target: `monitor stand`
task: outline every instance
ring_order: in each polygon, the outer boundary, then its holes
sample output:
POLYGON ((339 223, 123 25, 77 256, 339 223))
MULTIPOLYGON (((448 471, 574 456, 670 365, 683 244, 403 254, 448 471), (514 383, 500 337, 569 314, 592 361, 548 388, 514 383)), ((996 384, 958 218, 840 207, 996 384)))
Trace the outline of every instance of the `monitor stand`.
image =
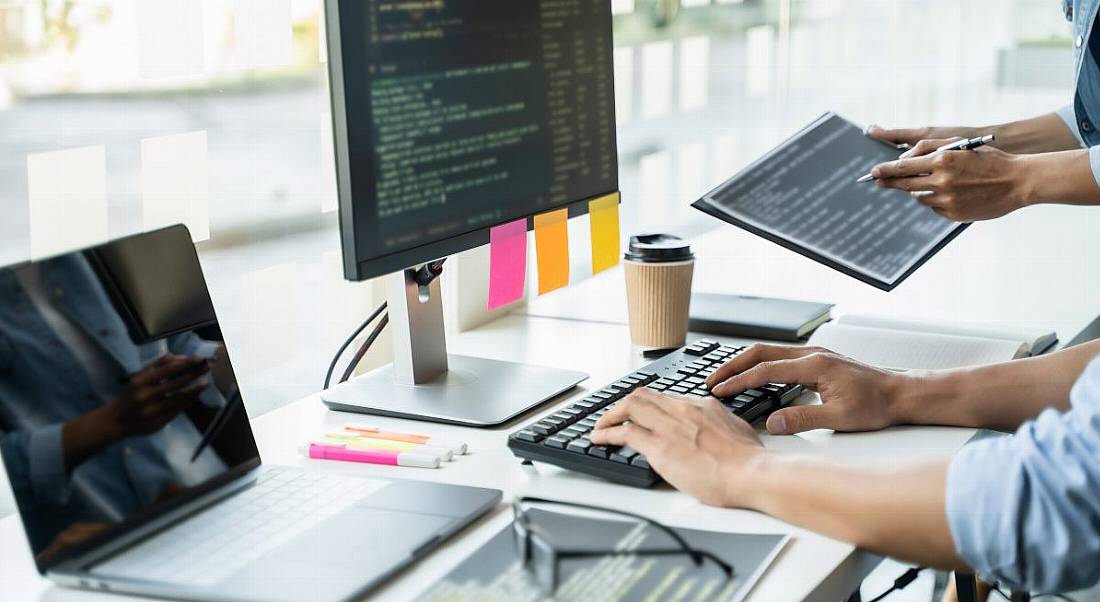
POLYGON ((412 269, 385 277, 388 301, 389 323, 393 337, 394 363, 329 388, 321 393, 322 400, 330 409, 472 426, 491 426, 501 424, 574 387, 588 377, 586 373, 482 358, 447 354, 439 277, 426 286, 417 285, 412 269))

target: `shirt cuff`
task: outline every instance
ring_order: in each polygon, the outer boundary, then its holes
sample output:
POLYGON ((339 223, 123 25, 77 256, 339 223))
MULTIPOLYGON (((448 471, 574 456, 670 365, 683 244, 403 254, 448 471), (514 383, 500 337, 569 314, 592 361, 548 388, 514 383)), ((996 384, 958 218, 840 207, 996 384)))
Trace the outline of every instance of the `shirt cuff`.
POLYGON ((1100 146, 1093 146, 1088 149, 1091 171, 1098 186, 1100 186, 1100 146))
POLYGON ((65 468, 62 435, 63 424, 59 423, 31 432, 28 437, 27 450, 30 480, 35 499, 41 503, 63 506, 69 498, 69 478, 65 468))
POLYGON ((1078 128, 1075 110, 1073 105, 1066 105, 1055 112, 1064 121, 1066 126, 1077 140, 1079 145, 1084 148, 1086 144, 1078 128))

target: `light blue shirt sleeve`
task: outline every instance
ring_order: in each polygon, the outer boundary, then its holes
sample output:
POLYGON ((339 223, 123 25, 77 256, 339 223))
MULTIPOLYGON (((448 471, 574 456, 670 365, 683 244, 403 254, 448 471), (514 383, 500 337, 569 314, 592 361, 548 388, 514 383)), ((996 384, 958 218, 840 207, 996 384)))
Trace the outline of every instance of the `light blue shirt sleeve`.
POLYGON ((1065 592, 1089 587, 1100 581, 1100 469, 1100 357, 1087 367, 1071 391, 1072 410, 1063 413, 1050 409, 1024 425, 1012 436, 981 441, 964 447, 951 461, 947 481, 946 514, 958 554, 982 577, 1025 592, 1065 592))
POLYGON ((48 505, 62 505, 66 503, 70 494, 70 479, 64 463, 62 436, 63 424, 54 424, 42 428, 9 433, 0 440, 0 444, 3 448, 10 481, 18 499, 26 502, 48 505))
MULTIPOLYGON (((1056 112, 1059 117, 1064 121, 1067 127, 1073 134, 1082 148, 1087 146, 1081 134, 1079 127, 1077 123, 1075 111, 1073 105, 1068 105, 1063 107, 1056 112)), ((1091 170, 1098 185, 1100 185, 1100 147, 1094 146, 1088 148, 1091 170)))
POLYGON ((1073 104, 1062 107, 1055 113, 1064 121, 1066 126, 1071 132, 1077 140, 1080 146, 1084 148, 1086 144, 1080 132, 1073 104))

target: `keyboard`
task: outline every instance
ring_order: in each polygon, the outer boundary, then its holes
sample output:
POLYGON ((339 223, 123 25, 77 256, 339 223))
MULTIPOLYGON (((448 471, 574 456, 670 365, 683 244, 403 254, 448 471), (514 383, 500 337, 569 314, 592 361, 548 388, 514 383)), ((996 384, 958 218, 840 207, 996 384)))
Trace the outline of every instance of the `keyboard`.
MULTIPOLYGON (((700 340, 667 355, 566 407, 532 423, 509 435, 508 446, 516 456, 526 461, 539 461, 633 486, 649 487, 661 480, 643 455, 628 447, 594 445, 589 438, 597 420, 619 400, 637 388, 645 387, 657 391, 702 398, 711 397, 703 381, 726 361, 743 351, 744 347, 724 345, 712 340, 700 340)), ((719 400, 731 413, 751 423, 786 405, 800 395, 804 389, 799 385, 771 384, 719 400)))
POLYGON ((183 585, 213 586, 327 519, 364 499, 386 485, 386 481, 326 475, 292 469, 269 467, 260 475, 255 484, 94 566, 90 572, 105 576, 152 580, 183 585))

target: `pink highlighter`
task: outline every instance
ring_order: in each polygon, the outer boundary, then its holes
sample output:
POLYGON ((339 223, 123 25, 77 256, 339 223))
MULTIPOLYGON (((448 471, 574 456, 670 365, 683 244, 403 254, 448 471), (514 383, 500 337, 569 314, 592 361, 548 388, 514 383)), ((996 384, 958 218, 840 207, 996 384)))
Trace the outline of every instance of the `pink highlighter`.
POLYGON ((344 444, 324 442, 314 442, 299 449, 308 458, 385 465, 427 468, 437 468, 441 465, 438 456, 409 452, 399 452, 384 450, 356 449, 348 449, 344 444))

